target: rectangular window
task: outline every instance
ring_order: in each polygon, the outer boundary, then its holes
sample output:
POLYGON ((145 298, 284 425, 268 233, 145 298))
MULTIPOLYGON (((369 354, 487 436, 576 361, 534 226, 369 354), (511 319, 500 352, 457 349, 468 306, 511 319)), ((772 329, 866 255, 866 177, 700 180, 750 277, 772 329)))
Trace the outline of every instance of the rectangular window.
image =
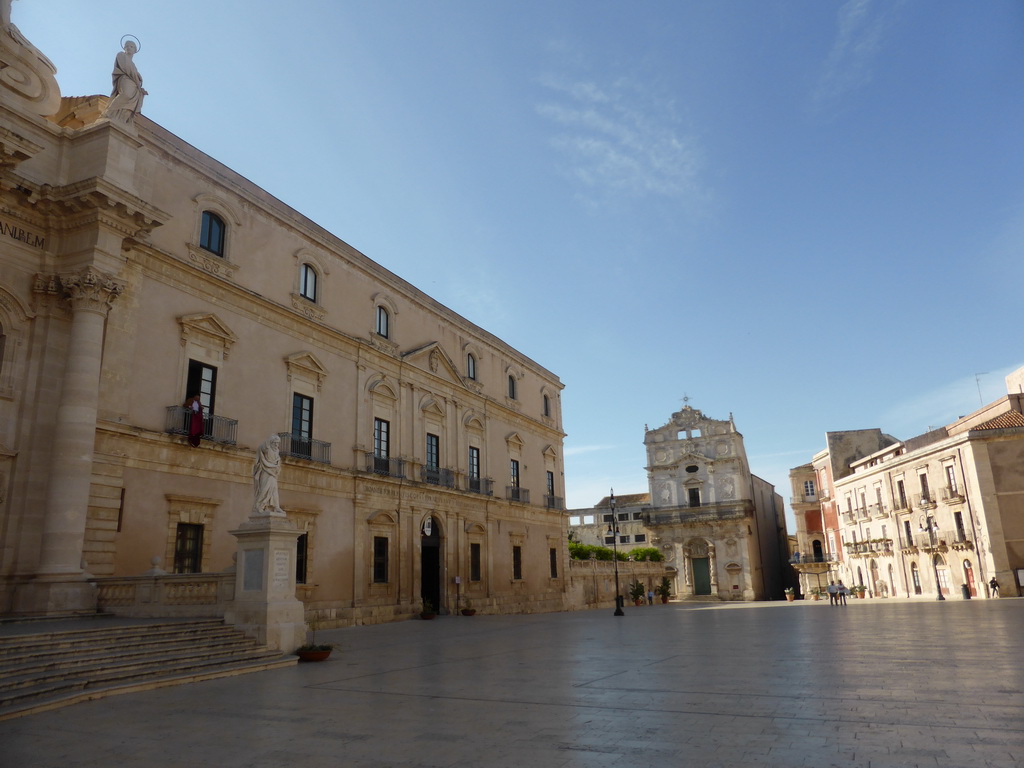
POLYGON ((815 488, 814 480, 808 480, 804 482, 804 493, 806 498, 810 499, 816 496, 815 488))
POLYGON ((957 486, 955 472, 955 468, 952 464, 945 467, 947 482, 947 487, 949 488, 950 492, 955 494, 957 490, 957 486))
POLYGON ((522 580, 522 547, 517 545, 513 547, 513 580, 522 580))
POLYGON ((604 514, 602 518, 604 523, 605 522, 609 523, 614 522, 614 515, 612 514, 604 514))
POLYGON ((615 540, 614 536, 606 536, 604 539, 604 543, 607 545, 611 545, 614 544, 615 540))
POLYGON ((313 402, 312 398, 295 393, 293 397, 292 426, 291 433, 291 453, 298 456, 310 457, 312 453, 312 432, 313 402))
POLYGON ((388 583, 388 576, 389 566, 388 562, 389 548, 389 538, 381 536, 375 536, 373 539, 373 583, 379 584, 388 583))
POLYGON ((203 410, 210 415, 214 410, 217 372, 216 368, 194 360, 190 360, 188 370, 185 398, 191 398, 198 393, 203 410))
POLYGON ((630 535, 620 535, 620 543, 625 544, 631 543, 630 542, 630 535))
POLYGON ((913 545, 913 541, 912 534, 911 524, 909 520, 903 520, 904 529, 905 543, 907 547, 913 545))
POLYGON ((628 511, 623 513, 618 513, 617 517, 619 521, 628 521, 629 519, 629 515, 628 511))
POLYGON ((553 471, 546 471, 546 483, 547 493, 550 497, 555 495, 555 480, 553 471))
POLYGON ((513 459, 510 462, 510 485, 514 488, 520 488, 520 464, 519 460, 513 459))
POLYGON ((428 469, 439 469, 439 438, 437 435, 428 433, 426 436, 426 465, 428 469))
POLYGON ((481 582, 481 544, 477 543, 470 543, 470 582, 481 582))
POLYGON ((632 519, 635 520, 642 520, 642 512, 637 511, 632 513, 632 519))
POLYGON ((201 573, 201 563, 203 536, 203 525, 199 524, 177 523, 176 534, 174 561, 174 573, 201 573))
POLYGON ((699 507, 701 503, 700 498, 700 490, 697 488, 689 488, 688 493, 689 507, 699 507))
POLYGON ((900 509, 907 509, 907 501, 904 481, 901 479, 896 482, 898 500, 900 509))
POLYGON ((387 309, 382 306, 378 306, 376 312, 376 330, 377 334, 385 338, 389 338, 389 315, 387 309))
POLYGON ((385 458, 389 457, 389 437, 390 425, 388 421, 378 418, 374 418, 374 454, 376 457, 385 458))
POLYGON ((480 479, 480 449, 472 446, 469 449, 469 477, 475 479, 480 479))
POLYGON ((558 578, 557 548, 549 548, 549 556, 550 578, 554 579, 558 578))
POLYGON ((919 475, 920 485, 922 497, 922 501, 930 501, 931 497, 929 491, 929 487, 928 478, 926 474, 919 475))
POLYGON ((298 538, 296 544, 296 584, 307 584, 307 569, 308 547, 308 533, 303 533, 298 538))
POLYGON ((634 543, 646 543, 646 534, 636 534, 634 537, 634 543))

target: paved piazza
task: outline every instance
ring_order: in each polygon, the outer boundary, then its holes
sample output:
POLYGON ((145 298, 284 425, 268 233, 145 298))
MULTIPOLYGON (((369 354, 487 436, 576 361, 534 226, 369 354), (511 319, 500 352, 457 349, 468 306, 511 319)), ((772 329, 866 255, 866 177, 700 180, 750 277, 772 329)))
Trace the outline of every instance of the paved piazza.
POLYGON ((851 601, 845 609, 814 602, 627 607, 623 619, 606 610, 551 615, 451 617, 317 633, 341 645, 328 662, 107 699, 0 723, 0 764, 5 768, 97 766, 260 766, 431 766, 545 768, 549 766, 871 766, 1023 766, 1024 758, 1024 599, 951 601, 945 603, 898 600, 851 601))

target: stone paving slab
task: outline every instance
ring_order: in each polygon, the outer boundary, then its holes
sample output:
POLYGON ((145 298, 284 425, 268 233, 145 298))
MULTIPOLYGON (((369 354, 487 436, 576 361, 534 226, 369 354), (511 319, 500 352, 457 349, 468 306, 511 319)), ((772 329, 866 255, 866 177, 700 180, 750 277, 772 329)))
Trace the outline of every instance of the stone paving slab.
POLYGON ((103 766, 371 766, 529 768, 648 766, 863 768, 1024 766, 1024 599, 980 601, 859 600, 842 609, 815 602, 630 606, 621 619, 608 610, 547 615, 454 617, 318 632, 318 640, 340 644, 330 661, 180 687, 127 695, 0 723, 0 768, 103 766))

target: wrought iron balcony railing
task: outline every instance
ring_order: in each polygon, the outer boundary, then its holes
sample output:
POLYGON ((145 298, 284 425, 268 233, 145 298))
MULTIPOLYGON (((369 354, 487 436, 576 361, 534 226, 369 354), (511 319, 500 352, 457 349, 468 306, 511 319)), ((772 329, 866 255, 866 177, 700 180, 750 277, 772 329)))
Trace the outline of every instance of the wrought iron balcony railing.
MULTIPOLYGON (((203 414, 203 439, 227 445, 236 445, 238 421, 211 414, 203 414)), ((165 433, 189 436, 192 414, 191 409, 183 406, 171 406, 166 408, 165 433)))
POLYGON ((529 489, 518 486, 506 486, 506 498, 511 501, 525 503, 529 504, 529 489))
POLYGON ((366 466, 366 471, 374 474, 399 478, 405 478, 405 462, 401 459, 385 456, 379 456, 372 452, 365 452, 366 466))
POLYGON ((281 438, 280 455, 313 461, 326 464, 331 464, 331 444, 326 442, 282 432, 277 434, 281 438))
POLYGON ((547 509, 555 509, 560 510, 564 509, 564 498, 548 494, 545 494, 544 499, 544 504, 547 509))
POLYGON ((435 467, 429 467, 425 466, 421 468, 421 478, 422 482, 449 488, 455 488, 455 477, 454 473, 451 469, 435 467))
POLYGON ((469 477, 466 480, 466 486, 465 490, 469 492, 489 496, 493 494, 493 480, 489 478, 469 477))
POLYGON ((830 553, 824 553, 822 554, 800 554, 791 556, 790 561, 791 564, 804 564, 827 563, 832 563, 837 562, 835 555, 830 553))
POLYGON ((947 486, 940 489, 940 497, 942 501, 949 503, 954 503, 963 502, 965 499, 963 493, 958 488, 947 486))
POLYGON ((810 494, 804 494, 791 497, 791 504, 818 503, 821 499, 817 494, 814 493, 810 494))

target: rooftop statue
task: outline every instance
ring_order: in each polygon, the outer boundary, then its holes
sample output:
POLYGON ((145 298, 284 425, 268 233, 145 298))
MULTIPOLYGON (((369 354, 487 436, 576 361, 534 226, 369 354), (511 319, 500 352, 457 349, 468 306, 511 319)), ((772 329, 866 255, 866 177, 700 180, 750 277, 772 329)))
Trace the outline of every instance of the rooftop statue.
POLYGON ((104 113, 104 117, 129 125, 133 123, 135 116, 141 112, 143 98, 148 93, 142 86, 142 78, 134 64, 133 57, 138 50, 138 45, 130 38, 124 45, 123 51, 117 54, 113 71, 111 100, 104 113))

